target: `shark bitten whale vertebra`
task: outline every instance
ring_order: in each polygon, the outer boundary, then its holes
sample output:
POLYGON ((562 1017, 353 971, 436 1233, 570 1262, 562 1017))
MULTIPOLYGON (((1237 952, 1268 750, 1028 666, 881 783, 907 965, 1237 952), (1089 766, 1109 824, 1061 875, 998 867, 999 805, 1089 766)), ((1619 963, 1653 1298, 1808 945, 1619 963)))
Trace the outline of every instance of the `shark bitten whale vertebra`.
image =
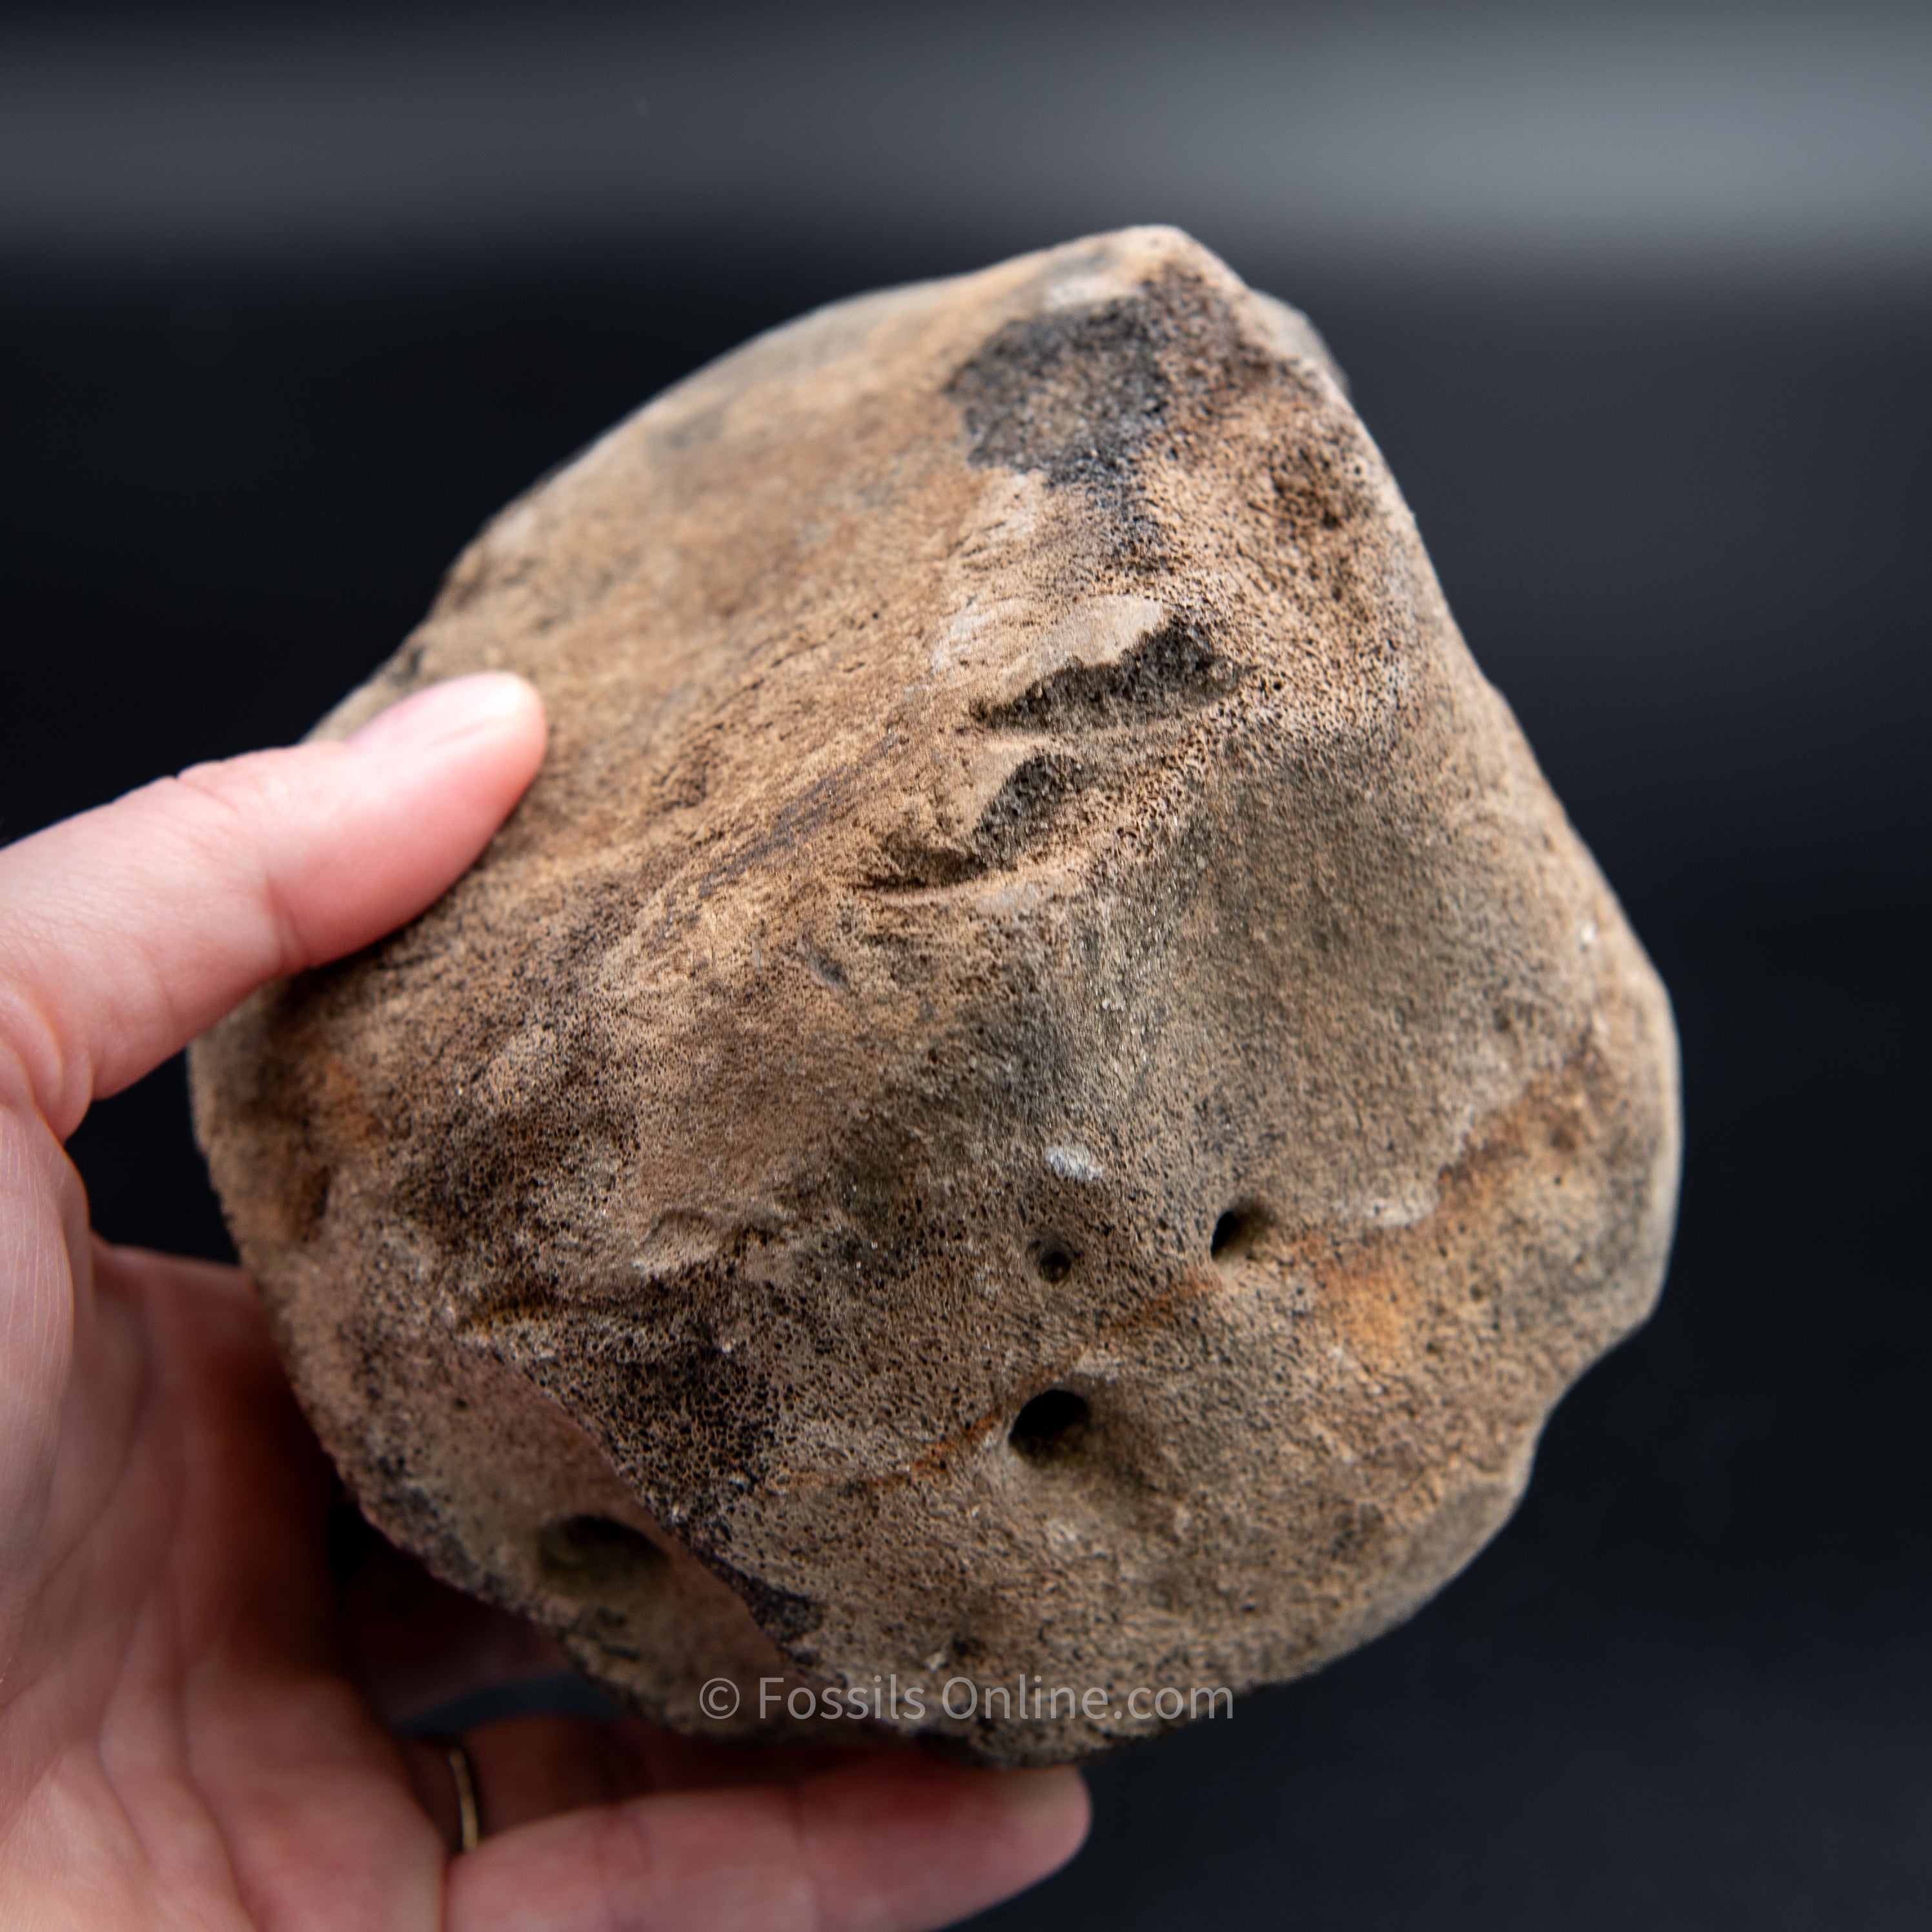
POLYGON ((424 682, 486 667, 520 671, 544 694, 553 742, 535 787, 472 872, 413 925, 353 959, 265 990, 194 1051, 198 1131, 308 1412, 370 1518, 448 1580, 547 1625, 598 1684, 663 1723, 729 1736, 836 1733, 830 1704, 996 1763, 1078 1759, 1166 1722, 1134 1687, 1253 1686, 1301 1674, 1402 1618, 1467 1562, 1514 1506, 1551 1406, 1654 1301, 1674 1214, 1678 1146, 1675 1038, 1666 998, 1606 885, 1456 631, 1408 512, 1313 331, 1176 232, 1140 229, 838 304, 758 338, 663 394, 496 518, 459 561, 423 626, 321 729, 340 735, 424 682), (798 1723, 759 1678, 808 1690, 798 1723), (698 1694, 716 1677, 745 1688, 735 1711, 698 1694), (1015 1708, 1012 1684, 1082 1694, 1015 1708))

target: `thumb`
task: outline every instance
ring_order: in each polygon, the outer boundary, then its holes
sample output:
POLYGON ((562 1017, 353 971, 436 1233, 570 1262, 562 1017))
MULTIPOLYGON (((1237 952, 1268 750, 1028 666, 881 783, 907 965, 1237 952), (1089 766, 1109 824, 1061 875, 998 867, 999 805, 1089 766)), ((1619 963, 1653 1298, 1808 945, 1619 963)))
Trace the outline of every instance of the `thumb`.
POLYGON ((267 752, 192 768, 0 850, 0 1103, 31 1106, 64 1140, 95 1098, 118 1090, 178 1049, 266 980, 322 963, 370 942, 431 904, 477 856, 535 776, 545 743, 542 704, 530 686, 506 674, 481 674, 430 687, 382 713, 350 740, 267 752))

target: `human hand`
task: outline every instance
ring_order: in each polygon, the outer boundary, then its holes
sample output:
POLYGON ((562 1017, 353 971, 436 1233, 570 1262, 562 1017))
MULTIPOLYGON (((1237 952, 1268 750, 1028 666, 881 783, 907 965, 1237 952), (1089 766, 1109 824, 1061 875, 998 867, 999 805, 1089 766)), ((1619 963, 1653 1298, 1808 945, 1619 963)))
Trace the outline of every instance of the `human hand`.
POLYGON ((476 858, 540 763, 544 728, 536 695, 515 679, 484 675, 418 693, 342 743, 311 745, 201 766, 0 850, 0 1926, 375 1928, 904 1928, 934 1927, 1005 1897, 1070 1857, 1085 1830, 1086 1796, 1073 1772, 973 1773, 904 1750, 742 1754, 619 1724, 544 1718, 491 1726, 470 1740, 491 1837, 452 1859, 424 1764, 386 1731, 353 1667, 324 1540, 333 1480, 288 1390, 253 1292, 237 1270, 106 1246, 89 1234, 82 1187, 62 1148, 91 1102, 139 1078, 262 982, 366 945, 430 903, 476 858))

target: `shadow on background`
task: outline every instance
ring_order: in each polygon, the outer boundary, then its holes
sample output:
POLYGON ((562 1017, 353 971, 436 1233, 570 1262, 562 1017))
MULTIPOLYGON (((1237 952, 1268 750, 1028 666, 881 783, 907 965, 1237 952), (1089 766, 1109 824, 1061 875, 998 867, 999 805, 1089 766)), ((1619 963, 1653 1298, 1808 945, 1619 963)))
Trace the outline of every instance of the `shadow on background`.
MULTIPOLYGON (((1928 836, 1927 531, 1932 527, 1932 280, 1908 268, 1635 274, 1572 260, 1550 272, 1254 244, 1233 266, 1312 315, 1410 500, 1472 648, 1505 694, 1672 988, 1684 1036, 1688 1144, 1681 1235, 1660 1313, 1564 1404, 1522 1511, 1469 1573, 1407 1627, 1321 1675, 1097 1768, 1095 1838, 1070 1871, 983 1922, 1020 1927, 1858 1928, 1919 1924, 1932 1897, 1932 1694, 1923 1379, 1932 1330, 1922 1233, 1928 836)), ((195 248, 88 255, 16 241, 0 278, 0 600, 8 635, 0 836, 11 837, 190 761, 294 737, 394 646, 476 525, 512 494, 656 389, 757 329, 868 285, 976 266, 1012 238, 817 236, 714 224, 638 241, 454 250, 195 248)), ((97 1110, 72 1144, 110 1237, 216 1255, 226 1244, 185 1124, 178 1064, 97 1110)))

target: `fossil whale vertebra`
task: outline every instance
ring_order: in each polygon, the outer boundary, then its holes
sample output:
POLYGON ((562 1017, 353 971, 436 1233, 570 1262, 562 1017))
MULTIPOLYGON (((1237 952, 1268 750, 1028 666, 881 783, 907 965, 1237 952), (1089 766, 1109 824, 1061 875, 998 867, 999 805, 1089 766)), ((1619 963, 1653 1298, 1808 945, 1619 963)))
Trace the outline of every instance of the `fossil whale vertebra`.
POLYGON ((1468 1559, 1512 1508, 1552 1403, 1652 1305, 1665 1259, 1677 1178, 1676 1047, 1667 1000, 1613 899, 1455 629, 1407 511, 1309 326, 1174 231, 1145 229, 835 306, 759 338, 662 394, 494 521, 459 562, 422 628, 322 728, 342 733, 422 682, 486 666, 518 670, 543 692, 554 739, 536 785, 473 872, 412 926, 356 959, 265 991, 195 1051, 198 1131, 308 1410, 371 1518, 446 1576, 548 1624, 596 1681, 672 1725, 745 1736, 792 1725, 759 1677, 818 1692, 894 1688, 845 1704, 998 1762, 1074 1758, 1150 1728, 1134 1687, 1249 1686, 1301 1673, 1402 1618, 1468 1559), (1076 1688, 1079 1708, 974 1696, 959 1684, 1076 1688), (735 1712, 698 1690, 720 1676, 743 1688, 735 1712))

